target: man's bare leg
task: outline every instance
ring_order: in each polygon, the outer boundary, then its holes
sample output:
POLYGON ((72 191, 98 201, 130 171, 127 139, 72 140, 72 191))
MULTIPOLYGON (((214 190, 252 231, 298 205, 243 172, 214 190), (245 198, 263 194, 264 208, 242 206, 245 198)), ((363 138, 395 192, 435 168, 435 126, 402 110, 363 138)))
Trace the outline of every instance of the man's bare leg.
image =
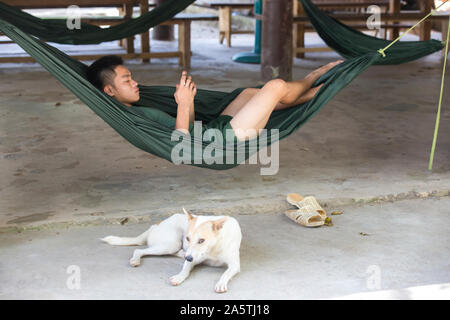
MULTIPOLYGON (((224 115, 229 115, 233 116, 237 114, 238 111, 242 109, 242 107, 261 89, 255 88, 247 88, 236 97, 224 110, 221 114, 224 115)), ((319 85, 319 86, 311 88, 297 98, 297 100, 292 103, 288 104, 284 104, 280 102, 277 105, 274 110, 279 110, 291 107, 310 101, 315 95, 322 86, 323 85, 319 85)))
POLYGON ((234 116, 230 124, 239 140, 254 139, 254 134, 259 132, 259 130, 264 128, 271 114, 276 107, 280 107, 280 103, 287 106, 292 105, 298 100, 300 96, 308 91, 316 80, 323 74, 343 61, 336 61, 318 69, 309 74, 305 79, 293 82, 286 82, 280 79, 272 80, 268 82, 245 103, 234 115, 229 112, 232 110, 227 110, 232 104, 227 107, 222 114, 228 114, 234 116))
POLYGON ((288 104, 278 103, 278 104, 274 110, 279 110, 291 107, 305 103, 313 99, 313 98, 317 93, 323 85, 324 84, 322 84, 315 87, 310 88, 310 89, 300 96, 292 103, 288 104))
MULTIPOLYGON (((291 94, 284 99, 286 100, 278 103, 275 109, 276 110, 287 108, 306 102, 312 99, 319 89, 320 89, 321 85, 316 87, 310 88, 318 78, 332 68, 344 60, 338 60, 340 61, 332 62, 313 71, 305 77, 305 79, 289 82, 287 82, 291 94)), ((236 97, 224 110, 221 114, 235 116, 250 99, 261 89, 255 88, 247 88, 236 97)))
POLYGON ((343 62, 343 60, 337 60, 339 61, 332 62, 317 69, 308 74, 304 79, 290 82, 287 82, 288 88, 288 93, 280 102, 286 105, 293 105, 297 100, 301 96, 307 92, 311 89, 313 84, 324 74, 337 65, 343 62))
POLYGON ((241 141, 254 138, 258 135, 259 130, 264 128, 270 115, 281 100, 289 93, 287 83, 281 79, 276 79, 268 81, 235 115, 234 115, 230 122, 231 127, 232 127, 237 138, 241 141))

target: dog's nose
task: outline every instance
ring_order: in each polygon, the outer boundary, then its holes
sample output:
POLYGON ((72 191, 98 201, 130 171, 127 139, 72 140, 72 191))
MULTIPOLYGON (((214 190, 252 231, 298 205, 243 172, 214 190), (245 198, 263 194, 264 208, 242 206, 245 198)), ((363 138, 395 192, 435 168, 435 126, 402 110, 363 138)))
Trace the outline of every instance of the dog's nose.
POLYGON ((193 261, 193 257, 190 255, 188 256, 185 257, 185 258, 188 262, 192 262, 193 261))

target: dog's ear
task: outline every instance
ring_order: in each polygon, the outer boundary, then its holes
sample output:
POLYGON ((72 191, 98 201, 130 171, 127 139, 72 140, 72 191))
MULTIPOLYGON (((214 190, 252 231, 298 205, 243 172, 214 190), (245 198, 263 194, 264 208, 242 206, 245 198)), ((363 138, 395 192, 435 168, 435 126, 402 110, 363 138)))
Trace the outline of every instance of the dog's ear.
POLYGON ((195 218, 183 207, 183 210, 187 217, 189 221, 195 218))
POLYGON ((215 221, 213 221, 212 226, 213 231, 216 232, 220 230, 223 226, 226 221, 227 221, 228 217, 224 217, 224 218, 219 219, 215 221))

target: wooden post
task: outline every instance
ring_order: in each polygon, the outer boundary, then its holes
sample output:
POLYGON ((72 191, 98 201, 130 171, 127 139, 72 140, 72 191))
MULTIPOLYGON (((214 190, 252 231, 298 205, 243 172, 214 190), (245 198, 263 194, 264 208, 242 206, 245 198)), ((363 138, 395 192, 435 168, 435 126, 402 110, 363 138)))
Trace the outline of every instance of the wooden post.
POLYGON ((228 41, 227 42, 228 47, 231 47, 231 24, 232 8, 228 6, 222 6, 224 7, 219 7, 219 41, 222 45, 224 38, 228 41))
POLYGON ((293 17, 292 12, 293 4, 292 0, 263 0, 262 41, 261 68, 261 75, 262 81, 268 81, 272 79, 279 78, 288 81, 292 80, 293 45, 292 43, 293 17))
MULTIPOLYGON (((419 36, 421 41, 426 41, 431 39, 431 31, 432 23, 430 19, 426 19, 428 20, 423 21, 419 27, 419 36)), ((420 10, 423 15, 424 16, 428 14, 429 14, 432 9, 433 5, 432 0, 421 0, 423 1, 419 1, 420 5, 420 10)))
MULTIPOLYGON (((153 39, 158 40, 170 41, 174 40, 174 29, 173 25, 158 25, 160 26, 155 26, 153 29, 153 39)), ((154 0, 157 7, 168 0, 154 0)))
POLYGON ((191 58, 190 35, 190 20, 182 20, 178 26, 179 48, 180 53, 181 51, 181 55, 179 58, 179 65, 186 69, 190 69, 191 65, 191 58))
MULTIPOLYGON (((294 50, 298 48, 304 48, 305 46, 305 24, 303 23, 296 23, 293 28, 293 38, 294 50)), ((298 0, 294 0, 293 3, 293 15, 296 16, 305 16, 305 12, 303 7, 299 1, 298 0)), ((305 58, 305 53, 303 52, 297 52, 296 55, 297 58, 305 58)))
MULTIPOLYGON (((389 0, 389 13, 396 13, 396 14, 400 13, 401 3, 401 1, 399 0, 389 0)), ((399 30, 398 28, 394 28, 390 30, 389 35, 389 40, 394 40, 399 37, 399 30)), ((395 21, 394 24, 398 23, 398 21, 395 21)))
MULTIPOLYGON (((150 42, 149 33, 148 31, 141 34, 141 53, 149 53, 150 51, 150 42)), ((149 10, 148 0, 141 0, 140 3, 140 9, 141 15, 142 15, 148 12, 149 10)), ((150 62, 150 58, 145 58, 147 59, 142 59, 143 62, 150 62)))

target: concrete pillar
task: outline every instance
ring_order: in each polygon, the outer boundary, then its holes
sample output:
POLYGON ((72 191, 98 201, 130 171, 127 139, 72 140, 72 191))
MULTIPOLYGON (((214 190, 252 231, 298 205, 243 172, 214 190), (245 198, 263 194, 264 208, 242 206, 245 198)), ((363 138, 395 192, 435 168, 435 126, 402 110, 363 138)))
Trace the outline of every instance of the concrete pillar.
MULTIPOLYGON (((155 26, 153 29, 152 34, 152 38, 156 40, 162 40, 169 41, 174 40, 174 26, 172 25, 161 25, 159 26, 155 26)), ((157 6, 163 3, 168 0, 154 0, 154 2, 157 6)))
POLYGON ((279 78, 288 81, 292 81, 293 45, 293 37, 292 33, 293 25, 293 0, 263 0, 263 11, 262 30, 261 45, 262 49, 261 56, 261 75, 262 81, 268 81, 272 79, 279 78))

